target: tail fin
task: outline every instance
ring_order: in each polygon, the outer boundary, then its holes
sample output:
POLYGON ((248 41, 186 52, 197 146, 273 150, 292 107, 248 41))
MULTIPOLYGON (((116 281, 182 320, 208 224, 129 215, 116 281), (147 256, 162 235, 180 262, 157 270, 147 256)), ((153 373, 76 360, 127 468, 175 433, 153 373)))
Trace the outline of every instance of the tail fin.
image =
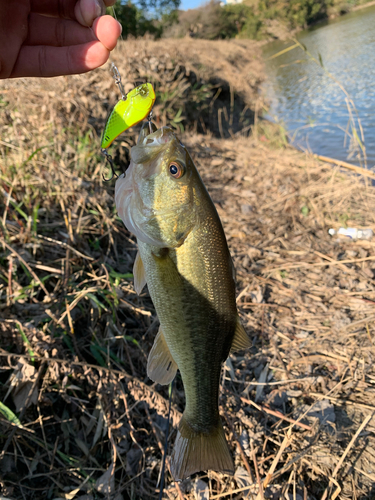
POLYGON ((182 480, 196 472, 202 471, 211 470, 232 474, 234 473, 234 464, 227 444, 222 425, 219 419, 218 424, 210 433, 196 432, 189 424, 183 416, 180 421, 179 428, 171 460, 171 471, 175 480, 182 480))

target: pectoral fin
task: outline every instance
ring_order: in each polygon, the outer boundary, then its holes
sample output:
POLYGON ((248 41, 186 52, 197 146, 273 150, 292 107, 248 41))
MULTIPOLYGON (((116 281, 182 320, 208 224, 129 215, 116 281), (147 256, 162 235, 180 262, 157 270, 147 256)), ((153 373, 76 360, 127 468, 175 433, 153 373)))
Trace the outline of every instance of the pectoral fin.
POLYGON ((140 295, 144 286, 146 285, 145 269, 141 258, 138 250, 134 263, 133 267, 134 285, 135 290, 138 295, 140 295))
POLYGON ((236 328, 235 333, 230 351, 230 353, 236 352, 236 351, 249 348, 252 344, 241 323, 239 317, 237 317, 236 328))
POLYGON ((159 327, 159 331, 155 339, 154 344, 149 354, 147 368, 147 375, 152 380, 163 385, 167 385, 173 381, 177 371, 177 366, 170 352, 161 329, 159 327))

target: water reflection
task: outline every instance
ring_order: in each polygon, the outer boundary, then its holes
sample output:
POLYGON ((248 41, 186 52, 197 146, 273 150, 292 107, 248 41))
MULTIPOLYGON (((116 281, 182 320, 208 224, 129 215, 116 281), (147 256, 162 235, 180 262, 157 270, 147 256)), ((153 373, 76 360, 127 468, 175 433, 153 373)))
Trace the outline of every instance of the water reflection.
MULTIPOLYGON (((358 157, 350 155, 350 142, 347 130, 349 115, 343 92, 324 72, 318 64, 313 63, 301 49, 297 48, 267 62, 266 67, 268 78, 265 88, 271 104, 268 117, 276 121, 282 122, 293 138, 293 143, 300 148, 358 164, 358 157)), ((298 39, 318 60, 320 53, 325 68, 336 77, 352 97, 363 127, 369 167, 374 168, 375 158, 375 5, 342 17, 299 34, 298 39)), ((265 46, 264 53, 265 59, 294 43, 290 42, 274 42, 265 46)))

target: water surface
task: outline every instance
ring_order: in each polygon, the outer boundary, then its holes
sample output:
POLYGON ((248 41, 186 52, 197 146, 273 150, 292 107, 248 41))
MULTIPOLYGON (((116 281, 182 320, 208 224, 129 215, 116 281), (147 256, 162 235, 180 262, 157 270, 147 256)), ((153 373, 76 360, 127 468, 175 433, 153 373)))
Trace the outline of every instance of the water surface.
MULTIPOLYGON (((324 72, 320 66, 311 61, 302 49, 297 48, 265 63, 268 79, 265 85, 266 94, 270 102, 270 109, 267 117, 284 124, 294 145, 305 150, 358 164, 359 160, 350 145, 350 139, 346 132, 349 116, 344 93, 324 72)), ((362 123, 369 168, 374 168, 375 164, 375 5, 341 17, 298 34, 297 39, 318 59, 320 54, 324 67, 339 80, 351 97, 362 123)), ((277 41, 269 44, 263 50, 266 59, 294 43, 277 41)))

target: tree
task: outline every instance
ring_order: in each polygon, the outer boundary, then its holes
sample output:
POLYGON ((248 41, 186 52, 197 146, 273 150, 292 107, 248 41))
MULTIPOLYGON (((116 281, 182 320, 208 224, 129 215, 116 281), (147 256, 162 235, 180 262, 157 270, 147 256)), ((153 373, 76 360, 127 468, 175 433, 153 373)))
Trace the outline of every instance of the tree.
POLYGON ((172 12, 177 10, 180 5, 181 0, 138 0, 141 9, 149 13, 154 12, 158 18, 162 17, 162 16, 170 14, 172 12))
POLYGON ((129 0, 120 0, 113 7, 107 9, 108 14, 115 16, 122 26, 122 35, 124 39, 130 35, 137 37, 149 33, 153 35, 157 38, 161 36, 164 25, 170 24, 177 19, 177 9, 181 0, 138 0, 137 4, 129 0))

